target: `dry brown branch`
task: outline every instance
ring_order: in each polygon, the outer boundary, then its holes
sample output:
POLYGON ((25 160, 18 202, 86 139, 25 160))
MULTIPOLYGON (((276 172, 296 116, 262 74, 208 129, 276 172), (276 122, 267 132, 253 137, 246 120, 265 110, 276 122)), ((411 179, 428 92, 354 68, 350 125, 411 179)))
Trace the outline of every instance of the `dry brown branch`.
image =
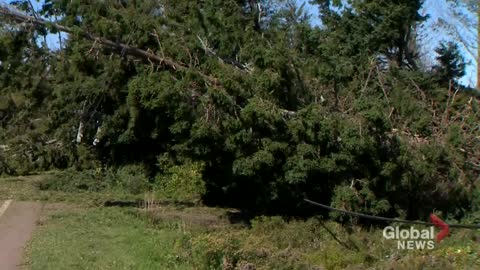
MULTIPOLYGON (((94 41, 100 44, 117 50, 122 51, 129 55, 145 59, 147 59, 160 64, 164 64, 165 66, 174 70, 183 70, 187 68, 184 64, 175 61, 167 57, 163 58, 147 51, 121 43, 112 41, 108 39, 102 37, 98 37, 88 32, 83 32, 82 34, 84 38, 94 41)), ((74 32, 71 28, 55 23, 49 22, 45 20, 22 14, 12 10, 6 7, 0 7, 0 14, 5 16, 18 23, 29 22, 38 26, 47 27, 51 26, 57 30, 68 33, 73 34, 74 32)))
MULTIPOLYGON (((135 47, 133 47, 123 43, 117 42, 101 37, 96 36, 88 32, 85 31, 80 34, 85 38, 107 47, 111 48, 121 53, 145 60, 148 62, 154 62, 168 69, 176 71, 184 71, 190 67, 180 62, 175 61, 168 57, 161 57, 151 52, 135 47)), ((74 34, 74 30, 68 27, 55 23, 49 22, 45 20, 26 15, 10 9, 4 6, 0 6, 0 14, 18 23, 30 23, 37 26, 48 27, 52 27, 59 31, 67 33, 74 34)), ((210 83, 214 85, 218 85, 218 80, 211 76, 198 72, 198 74, 210 83)))
POLYGON ((390 104, 390 100, 389 99, 385 88, 385 84, 381 77, 381 73, 378 67, 379 66, 376 66, 377 72, 378 81, 381 88, 386 99, 389 104, 390 104))
POLYGON ((215 51, 208 46, 208 42, 203 40, 200 36, 197 35, 197 38, 202 46, 202 47, 206 54, 215 57, 219 60, 220 63, 225 64, 225 63, 229 64, 242 71, 249 73, 253 72, 253 70, 249 64, 245 64, 241 63, 236 60, 223 58, 218 55, 215 51))
POLYGON ((411 82, 414 86, 416 90, 420 93, 421 96, 423 101, 427 101, 425 100, 427 99, 425 94, 423 90, 422 92, 422 88, 421 90, 420 87, 416 84, 412 78, 409 78, 411 82))
POLYGON ((448 97, 444 114, 444 123, 446 127, 450 121, 450 108, 453 104, 455 100, 455 98, 459 91, 459 88, 456 89, 452 97, 453 83, 454 82, 450 81, 449 86, 448 93, 448 97))
POLYGON ((370 64, 371 66, 369 70, 369 72, 367 76, 367 78, 363 87, 361 90, 361 95, 363 95, 363 93, 366 89, 369 83, 373 72, 376 67, 377 69, 377 66, 375 62, 377 60, 373 59, 370 64))

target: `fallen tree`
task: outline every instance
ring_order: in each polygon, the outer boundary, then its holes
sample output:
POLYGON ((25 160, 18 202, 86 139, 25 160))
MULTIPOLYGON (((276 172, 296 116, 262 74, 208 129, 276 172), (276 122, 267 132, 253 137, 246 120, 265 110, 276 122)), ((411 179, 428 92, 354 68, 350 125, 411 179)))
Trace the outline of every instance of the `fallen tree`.
MULTIPOLYGON (((167 57, 161 57, 145 50, 127 45, 119 42, 115 42, 95 35, 89 32, 83 31, 82 36, 97 43, 111 48, 129 55, 143 59, 152 61, 171 69, 181 71, 188 68, 185 64, 176 62, 174 60, 167 57)), ((8 18, 17 23, 24 23, 31 24, 38 26, 50 28, 59 31, 71 34, 73 34, 74 30, 68 27, 33 16, 22 14, 21 12, 5 6, 0 6, 0 14, 8 18)))
MULTIPOLYGON (((153 62, 168 69, 175 71, 185 71, 192 68, 185 64, 168 57, 161 57, 151 52, 151 50, 146 50, 128 45, 120 42, 117 42, 98 36, 86 31, 81 31, 81 36, 96 43, 112 49, 122 55, 128 55, 145 60, 151 63, 153 62)), ((6 6, 0 6, 0 14, 17 23, 25 23, 48 28, 53 30, 73 34, 77 32, 72 29, 54 22, 47 21, 36 16, 29 16, 6 6)), ((251 73, 253 70, 251 65, 241 63, 237 61, 220 57, 217 53, 207 46, 204 40, 197 36, 206 54, 218 58, 222 64, 226 63, 243 72, 251 73)), ((222 86, 218 79, 198 71, 195 72, 207 81, 214 86, 222 86)), ((295 116, 296 112, 294 111, 283 109, 279 109, 282 114, 287 117, 295 116)), ((159 38, 157 34, 155 38, 159 38)))
MULTIPOLYGON (((122 54, 128 55, 149 61, 151 61, 170 69, 177 71, 183 71, 189 68, 186 64, 174 60, 168 57, 162 57, 150 52, 149 50, 144 50, 140 48, 130 46, 121 42, 117 42, 98 36, 86 31, 82 31, 81 36, 94 42, 113 49, 122 54)), ((50 29, 71 34, 76 33, 73 29, 54 22, 47 21, 36 16, 31 16, 23 14, 21 12, 5 6, 0 6, 0 14, 18 23, 29 23, 38 26, 50 28, 50 29)), ((220 57, 214 51, 207 47, 204 41, 198 37, 198 38, 206 53, 219 59, 223 63, 227 63, 242 71, 251 72, 251 68, 249 65, 243 64, 233 60, 220 57)), ((200 73, 204 77, 214 84, 219 83, 216 79, 200 73)))
MULTIPOLYGON (((55 138, 65 146, 59 149, 55 143, 44 145, 37 142, 35 147, 24 148, 27 158, 17 155, 17 160, 8 159, 11 168, 27 167, 22 172, 34 169, 73 167, 91 172, 104 167, 121 168, 135 163, 145 170, 151 184, 160 187, 168 179, 181 179, 171 186, 173 191, 190 182, 189 167, 205 181, 207 202, 265 211, 294 211, 305 196, 322 199, 321 203, 372 214, 421 216, 434 208, 451 211, 468 205, 474 170, 465 162, 470 152, 467 135, 474 134, 469 127, 476 123, 475 105, 469 118, 451 118, 463 108, 458 105, 461 94, 434 103, 432 92, 446 93, 444 88, 422 71, 412 71, 402 67, 379 69, 376 59, 384 48, 397 49, 396 45, 379 38, 377 47, 365 33, 374 33, 371 22, 363 12, 331 17, 323 29, 314 29, 290 13, 266 14, 260 23, 260 31, 251 24, 252 16, 241 1, 161 1, 161 10, 157 1, 107 1, 61 0, 54 2, 63 18, 61 26, 7 9, 0 10, 1 20, 23 25, 1 33, 0 60, 13 68, 1 71, 2 92, 12 96, 12 120, 5 124, 5 144, 17 146, 19 133, 28 139, 45 135, 44 141, 55 138), (73 33, 60 51, 50 51, 34 42, 48 29, 73 33), (29 119, 44 117, 45 123, 30 123, 29 119), (253 63, 254 71, 238 61, 253 63), (178 175, 169 172, 169 168, 177 168, 178 175), (152 4, 158 8, 152 15, 152 4), (458 153, 457 149, 465 149, 465 153, 458 153)), ((393 21, 403 22, 401 15, 393 21)))

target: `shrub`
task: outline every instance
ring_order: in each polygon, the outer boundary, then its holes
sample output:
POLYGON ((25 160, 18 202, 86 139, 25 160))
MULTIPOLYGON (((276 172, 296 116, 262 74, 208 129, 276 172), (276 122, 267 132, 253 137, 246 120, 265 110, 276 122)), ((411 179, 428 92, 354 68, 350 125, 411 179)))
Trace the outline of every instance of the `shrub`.
POLYGON ((121 167, 116 170, 110 170, 107 172, 106 181, 114 187, 120 188, 122 190, 131 194, 136 195, 149 190, 150 186, 149 180, 146 174, 144 167, 141 165, 133 164, 135 165, 126 165, 121 167))
POLYGON ((187 163, 185 164, 173 166, 167 169, 165 173, 156 177, 156 188, 157 192, 166 197, 178 201, 185 201, 198 203, 206 191, 206 187, 202 177, 202 173, 204 165, 200 163, 187 163))
POLYGON ((150 186, 148 179, 141 165, 127 165, 118 169, 114 168, 106 169, 99 167, 95 169, 80 170, 70 169, 55 173, 47 177, 45 180, 38 183, 38 188, 42 190, 52 190, 70 192, 75 192, 81 190, 86 191, 97 192, 110 188, 116 188, 128 193, 136 195, 148 190, 150 186))
POLYGON ((104 180, 101 170, 91 170, 77 171, 73 169, 69 169, 61 172, 57 172, 46 177, 44 180, 37 183, 39 190, 49 190, 71 192, 75 192, 80 190, 87 191, 92 191, 94 192, 103 190, 107 187, 107 183, 104 180))

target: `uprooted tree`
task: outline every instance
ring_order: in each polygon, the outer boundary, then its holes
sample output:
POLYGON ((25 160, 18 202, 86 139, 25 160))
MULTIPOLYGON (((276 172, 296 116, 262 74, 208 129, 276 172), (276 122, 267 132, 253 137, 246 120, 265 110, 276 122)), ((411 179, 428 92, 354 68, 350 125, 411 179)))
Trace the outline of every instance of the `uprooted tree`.
POLYGON ((202 199, 207 203, 236 206, 266 213, 279 212, 297 215, 304 197, 351 210, 393 216, 422 217, 434 209, 459 216, 472 209, 480 167, 478 99, 467 90, 437 72, 418 70, 414 30, 425 19, 418 14, 422 1, 352 1, 351 5, 338 7, 327 1, 312 1, 320 9, 322 28, 312 27, 304 11, 292 1, 169 1, 117 1, 47 0, 40 11, 33 11, 27 1, 15 1, 21 12, 7 5, 0 9, 2 28, 0 34, 0 140, 5 147, 0 149, 0 171, 11 174, 56 168, 90 169, 99 166, 118 167, 141 163, 154 185, 163 185, 173 168, 189 168, 189 164, 200 164, 206 192, 202 199), (52 51, 41 44, 42 36, 57 32, 68 33, 59 50, 52 51))

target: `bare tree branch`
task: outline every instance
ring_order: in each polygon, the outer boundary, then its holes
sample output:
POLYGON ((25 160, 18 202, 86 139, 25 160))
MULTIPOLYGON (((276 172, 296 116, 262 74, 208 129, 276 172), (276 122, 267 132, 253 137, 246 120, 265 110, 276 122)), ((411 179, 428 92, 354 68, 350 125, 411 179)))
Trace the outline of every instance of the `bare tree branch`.
MULTIPOLYGON (((88 32, 84 32, 80 34, 85 38, 94 42, 94 44, 99 44, 116 50, 125 54, 139 58, 162 65, 167 68, 176 71, 184 71, 190 68, 190 67, 182 63, 177 62, 168 57, 155 55, 151 50, 145 50, 122 43, 117 42, 101 37, 96 36, 88 32)), ((55 23, 23 14, 20 12, 4 6, 0 6, 0 14, 18 23, 31 23, 38 26, 47 27, 52 27, 59 31, 72 34, 76 32, 68 27, 55 23)), ((236 61, 227 60, 219 57, 213 50, 209 49, 206 43, 199 37, 198 37, 205 51, 209 54, 221 59, 222 62, 232 65, 243 71, 250 73, 252 70, 248 64, 243 64, 236 61)), ((200 72, 196 72, 208 82, 217 86, 221 86, 217 79, 209 75, 200 72)), ((290 117, 296 115, 296 112, 283 109, 280 109, 283 114, 290 117)), ((81 127, 79 127, 79 133, 81 133, 81 127)))
MULTIPOLYGON (((174 70, 183 70, 187 68, 185 65, 178 63, 167 57, 163 58, 151 53, 144 50, 121 43, 112 41, 102 37, 98 37, 88 32, 83 32, 83 36, 88 39, 96 42, 102 45, 125 52, 126 54, 137 57, 150 60, 166 66, 174 70)), ((20 23, 27 22, 31 23, 35 25, 46 27, 52 26, 57 30, 68 33, 73 34, 74 32, 71 28, 55 23, 49 22, 45 20, 26 15, 12 10, 6 7, 0 7, 0 14, 5 16, 15 21, 20 23)))
POLYGON ((218 55, 214 50, 209 47, 207 42, 202 39, 197 35, 197 38, 200 42, 203 48, 207 55, 213 56, 217 58, 222 64, 226 63, 231 65, 242 71, 244 71, 248 73, 252 73, 253 69, 250 64, 244 64, 232 59, 223 58, 218 55))

